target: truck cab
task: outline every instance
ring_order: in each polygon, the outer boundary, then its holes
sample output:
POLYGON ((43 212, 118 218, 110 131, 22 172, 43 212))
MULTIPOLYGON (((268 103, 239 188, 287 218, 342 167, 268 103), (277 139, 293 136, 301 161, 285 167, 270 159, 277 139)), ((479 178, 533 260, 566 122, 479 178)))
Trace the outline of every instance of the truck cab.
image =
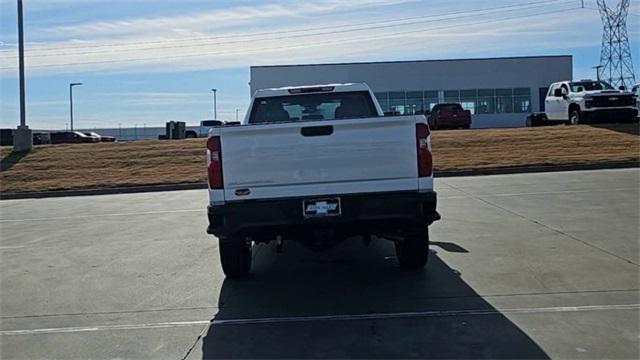
POLYGON ((621 89, 615 89, 605 81, 582 80, 578 81, 565 81, 554 83, 549 87, 545 101, 546 118, 550 121, 564 122, 574 124, 601 121, 612 121, 616 122, 635 121, 638 112, 635 98, 632 93, 621 89))

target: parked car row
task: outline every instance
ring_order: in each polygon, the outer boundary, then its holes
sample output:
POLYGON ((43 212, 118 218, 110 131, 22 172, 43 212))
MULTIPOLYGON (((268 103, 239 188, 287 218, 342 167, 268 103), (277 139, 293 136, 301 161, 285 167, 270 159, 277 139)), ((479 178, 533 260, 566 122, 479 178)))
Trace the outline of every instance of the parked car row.
MULTIPOLYGON (((115 137, 111 136, 104 136, 94 132, 64 131, 58 132, 33 132, 33 145, 53 144, 74 143, 87 143, 110 142, 116 141, 115 137)), ((14 129, 0 129, 1 138, 0 145, 5 146, 13 145, 13 135, 14 129)))
POLYGON ((103 136, 98 134, 94 132, 87 132, 85 133, 77 131, 66 131, 62 132, 56 132, 50 133, 50 144, 75 143, 87 143, 110 142, 114 142, 115 138, 111 136, 103 136))

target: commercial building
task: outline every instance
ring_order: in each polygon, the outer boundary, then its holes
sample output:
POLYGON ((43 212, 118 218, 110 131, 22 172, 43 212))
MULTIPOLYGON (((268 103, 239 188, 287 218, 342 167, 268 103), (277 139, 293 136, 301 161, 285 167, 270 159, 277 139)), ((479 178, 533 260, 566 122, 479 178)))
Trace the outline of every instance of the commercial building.
POLYGON ((473 127, 509 127, 524 126, 527 113, 544 110, 544 100, 549 85, 554 82, 573 79, 572 57, 568 55, 558 56, 536 56, 472 59, 404 61, 348 63, 296 65, 252 66, 250 87, 252 95, 257 89, 290 86, 337 83, 364 82, 371 87, 384 110, 405 114, 423 113, 439 103, 457 102, 472 112, 473 127))

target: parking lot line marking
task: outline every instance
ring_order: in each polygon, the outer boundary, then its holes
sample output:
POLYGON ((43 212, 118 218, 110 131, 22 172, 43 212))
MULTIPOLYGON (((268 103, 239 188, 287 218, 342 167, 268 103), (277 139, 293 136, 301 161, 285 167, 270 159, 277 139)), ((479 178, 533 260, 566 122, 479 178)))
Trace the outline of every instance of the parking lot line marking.
POLYGON ((459 310, 444 310, 413 312, 391 313, 382 313, 347 315, 326 315, 294 317, 286 317, 243 319, 213 320, 211 325, 231 325, 292 322, 327 321, 358 320, 375 320, 394 319, 418 317, 443 317, 466 316, 495 315, 518 314, 533 314, 538 313, 561 312, 599 311, 608 310, 627 310, 640 309, 640 304, 626 304, 622 305, 571 306, 555 307, 505 309, 501 310, 493 308, 489 309, 459 310))
POLYGON ((0 331, 0 335, 27 335, 44 334, 67 333, 89 332, 115 330, 125 330, 148 329, 184 327, 206 325, 211 322, 207 320, 200 320, 196 321, 169 322, 115 325, 110 325, 79 327, 55 328, 32 329, 26 330, 8 330, 0 331))
POLYGON ((184 210, 177 210, 155 211, 125 213, 98 214, 92 215, 83 215, 60 217, 35 218, 19 219, 0 219, 0 222, 24 222, 37 221, 66 220, 88 218, 113 217, 127 216, 144 215, 150 215, 170 213, 178 213, 201 212, 206 212, 202 209, 186 209, 184 210))
POLYGON ((221 319, 173 322, 148 323, 119 325, 100 325, 81 327, 52 328, 17 330, 6 330, 0 331, 0 335, 6 336, 17 335, 27 335, 107 331, 151 329, 209 325, 235 325, 268 324, 299 322, 331 321, 368 320, 401 319, 406 318, 433 317, 478 316, 545 313, 626 310, 633 310, 640 309, 640 304, 621 304, 615 305, 563 306, 557 307, 498 309, 448 310, 425 311, 417 312, 385 313, 305 316, 259 318, 235 319, 221 319))
MULTIPOLYGON (((531 192, 509 193, 497 193, 493 194, 489 193, 485 194, 479 194, 476 196, 491 197, 502 197, 521 196, 544 195, 578 194, 583 193, 606 192, 631 191, 637 190, 637 188, 615 188, 611 189, 582 190, 569 190, 551 191, 531 192)), ((465 198, 470 196, 467 194, 463 195, 439 196, 439 200, 440 199, 465 198)), ((457 190, 462 191, 462 189, 453 188, 457 190)))

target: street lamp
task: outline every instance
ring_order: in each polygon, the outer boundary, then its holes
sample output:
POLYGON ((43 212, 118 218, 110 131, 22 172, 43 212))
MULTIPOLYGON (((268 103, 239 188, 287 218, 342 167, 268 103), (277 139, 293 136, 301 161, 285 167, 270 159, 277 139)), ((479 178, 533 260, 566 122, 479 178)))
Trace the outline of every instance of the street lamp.
POLYGON ((19 86, 20 108, 20 123, 14 135, 13 144, 13 151, 17 152, 28 151, 31 149, 33 144, 32 133, 26 124, 25 86, 24 55, 24 43, 23 20, 23 0, 17 0, 17 12, 18 34, 19 72, 19 86))
POLYGON ((214 100, 213 104, 214 108, 214 116, 213 120, 217 120, 217 102, 216 95, 217 89, 214 88, 210 90, 213 92, 214 100))
POLYGON ((71 131, 74 131, 73 116, 73 87, 83 85, 82 83, 70 83, 69 86, 69 90, 70 110, 70 125, 71 131))
POLYGON ((239 115, 239 109, 236 109, 236 121, 238 121, 239 115))
POLYGON ((604 66, 602 65, 598 65, 591 67, 596 70, 597 80, 598 81, 600 81, 600 69, 604 66))

